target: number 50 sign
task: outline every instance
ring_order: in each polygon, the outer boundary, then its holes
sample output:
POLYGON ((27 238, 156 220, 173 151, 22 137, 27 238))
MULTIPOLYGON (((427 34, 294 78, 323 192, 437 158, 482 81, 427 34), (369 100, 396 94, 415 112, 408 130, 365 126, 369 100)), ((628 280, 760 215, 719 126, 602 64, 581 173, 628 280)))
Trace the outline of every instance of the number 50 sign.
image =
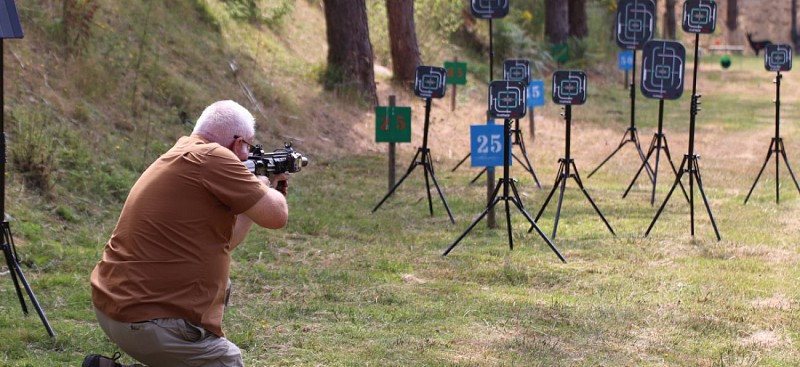
MULTIPOLYGON (((504 165, 503 152, 504 129, 503 125, 470 125, 471 145, 471 166, 476 167, 491 167, 504 165)), ((511 155, 511 149, 506 149, 509 155, 511 155)), ((509 165, 511 161, 509 158, 509 165)))

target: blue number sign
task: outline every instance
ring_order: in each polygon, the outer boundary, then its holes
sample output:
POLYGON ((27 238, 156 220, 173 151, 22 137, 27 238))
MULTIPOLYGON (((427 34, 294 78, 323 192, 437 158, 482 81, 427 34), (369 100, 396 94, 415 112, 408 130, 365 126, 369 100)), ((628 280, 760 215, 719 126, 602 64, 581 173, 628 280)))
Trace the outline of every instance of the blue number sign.
MULTIPOLYGON (((470 125, 471 145, 471 167, 486 167, 503 166, 503 141, 504 127, 501 123, 497 125, 491 124, 485 125, 470 125)), ((508 144, 509 164, 511 164, 511 144, 508 144)))
POLYGON ((633 62, 633 50, 624 50, 619 52, 618 57, 618 65, 620 71, 632 71, 634 67, 633 62))
POLYGON ((527 99, 526 102, 527 107, 531 108, 539 106, 544 106, 545 102, 544 91, 544 80, 531 80, 528 85, 527 99))

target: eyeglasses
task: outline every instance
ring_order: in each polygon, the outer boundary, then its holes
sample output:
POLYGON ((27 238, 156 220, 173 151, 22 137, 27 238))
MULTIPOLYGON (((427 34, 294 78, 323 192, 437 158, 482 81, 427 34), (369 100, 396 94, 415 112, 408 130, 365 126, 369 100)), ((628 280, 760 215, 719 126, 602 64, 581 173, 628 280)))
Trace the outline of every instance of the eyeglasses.
POLYGON ((241 141, 248 146, 248 147, 251 151, 254 147, 254 145, 246 141, 245 139, 237 135, 234 135, 234 139, 239 139, 241 138, 241 141))

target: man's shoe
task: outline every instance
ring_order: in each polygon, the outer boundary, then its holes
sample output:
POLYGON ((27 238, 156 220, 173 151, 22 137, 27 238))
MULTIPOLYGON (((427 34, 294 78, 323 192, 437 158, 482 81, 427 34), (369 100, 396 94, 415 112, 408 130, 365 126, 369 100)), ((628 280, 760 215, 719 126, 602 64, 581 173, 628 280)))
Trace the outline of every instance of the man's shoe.
POLYGON ((90 354, 86 356, 83 362, 82 367, 121 367, 122 365, 116 362, 120 357, 122 353, 116 352, 112 357, 108 357, 96 354, 90 354))

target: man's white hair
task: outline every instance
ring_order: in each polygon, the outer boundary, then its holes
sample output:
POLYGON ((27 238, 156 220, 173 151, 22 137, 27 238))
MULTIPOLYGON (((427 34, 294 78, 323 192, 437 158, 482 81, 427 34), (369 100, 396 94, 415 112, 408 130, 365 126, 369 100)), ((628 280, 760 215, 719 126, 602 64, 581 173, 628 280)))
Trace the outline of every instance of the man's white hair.
POLYGON ((246 139, 255 135, 255 120, 252 114, 245 108, 236 102, 229 100, 224 100, 215 102, 207 107, 198 119, 192 133, 200 135, 223 146, 227 146, 231 144, 236 136, 246 139))

